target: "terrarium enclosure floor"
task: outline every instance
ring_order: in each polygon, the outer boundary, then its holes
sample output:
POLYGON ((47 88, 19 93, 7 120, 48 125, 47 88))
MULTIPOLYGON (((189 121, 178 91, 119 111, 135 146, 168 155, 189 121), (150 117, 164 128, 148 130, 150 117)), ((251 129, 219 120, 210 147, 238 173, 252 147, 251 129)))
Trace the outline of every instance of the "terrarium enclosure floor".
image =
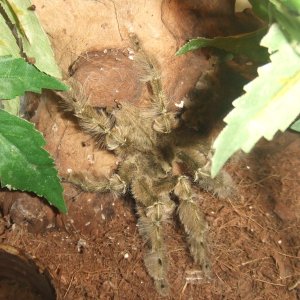
MULTIPOLYGON (((299 196, 300 138, 295 133, 279 134, 273 142, 261 142, 249 156, 241 154, 232 160, 228 168, 238 187, 238 197, 234 200, 218 200, 205 193, 199 193, 199 205, 204 212, 209 223, 209 252, 212 264, 212 275, 210 280, 202 278, 197 266, 193 265, 186 246, 184 234, 180 227, 169 226, 165 235, 168 249, 169 263, 170 295, 167 299, 299 299, 300 291, 297 285, 300 279, 299 196)), ((17 247, 39 260, 40 263, 48 268, 55 281, 57 291, 62 299, 160 299, 154 288, 151 278, 147 275, 143 262, 144 245, 137 231, 134 209, 132 202, 108 197, 97 196, 98 208, 101 212, 96 226, 86 214, 91 213, 92 198, 87 196, 86 201, 76 202, 76 194, 70 207, 70 215, 75 214, 76 220, 67 217, 60 230, 53 228, 37 234, 30 233, 23 226, 9 224, 7 217, 1 220, 1 230, 0 241, 17 247), (71 227, 74 222, 79 226, 80 231, 71 227)))
MULTIPOLYGON (((194 265, 188 251, 184 232, 178 222, 170 222, 165 231, 166 246, 168 251, 170 292, 168 299, 299 299, 300 265, 300 241, 299 237, 300 215, 300 158, 300 139, 298 134, 280 134, 271 142, 261 141, 249 155, 237 154, 226 167, 237 186, 237 195, 226 200, 219 200, 206 193, 199 192, 199 207, 204 213, 209 225, 208 238, 209 255, 212 265, 211 279, 204 279, 198 266, 194 265)), ((154 55, 161 69, 164 89, 173 102, 179 102, 210 67, 206 55, 198 52, 175 58, 174 53, 189 37, 225 35, 246 31, 252 28, 251 22, 244 27, 246 15, 242 15, 238 18, 233 18, 232 0, 197 1, 189 0, 184 2, 176 0, 146 1, 135 0, 127 1, 65 0, 33 1, 44 28, 51 40, 58 63, 65 74, 77 58, 86 59, 85 65, 75 77, 87 86, 98 78, 98 89, 93 98, 114 105, 125 100, 139 100, 145 91, 130 59, 128 32, 136 33, 149 54, 154 55), (98 54, 89 66, 90 55, 98 54), (106 64, 101 70, 102 58, 106 64)), ((56 216, 51 209, 36 198, 23 193, 15 192, 0 193, 1 213, 5 216, 0 219, 0 242, 15 246, 32 256, 48 269, 54 280, 59 299, 160 299, 144 266, 143 259, 146 247, 138 232, 135 206, 131 199, 121 199, 110 196, 85 193, 67 183, 63 183, 69 211, 67 216, 56 216)), ((55 159, 61 176, 65 176, 69 170, 78 171, 84 170, 96 176, 108 176, 115 166, 115 157, 105 151, 99 151, 90 137, 81 133, 73 118, 66 116, 62 117, 53 94, 42 94, 38 109, 33 121, 46 138, 48 150, 55 159)), ((223 101, 221 87, 217 82, 214 90, 223 101)), ((96 92, 92 86, 88 92, 96 92)))

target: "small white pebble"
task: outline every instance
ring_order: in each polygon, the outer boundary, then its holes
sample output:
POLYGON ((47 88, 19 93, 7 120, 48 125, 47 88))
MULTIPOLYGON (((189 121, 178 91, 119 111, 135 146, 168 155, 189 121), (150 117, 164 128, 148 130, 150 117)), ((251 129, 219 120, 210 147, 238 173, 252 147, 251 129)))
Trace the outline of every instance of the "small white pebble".
POLYGON ((180 103, 175 103, 175 106, 179 108, 183 108, 184 106, 184 101, 182 100, 181 99, 180 103))
POLYGON ((282 244, 282 240, 278 240, 278 244, 281 245, 282 244))
POLYGON ((107 49, 104 49, 103 52, 104 53, 106 54, 108 51, 107 49))
POLYGON ((129 258, 129 254, 127 253, 125 253, 124 256, 125 259, 128 259, 129 258))
POLYGON ((68 168, 67 171, 68 174, 72 173, 74 171, 70 168, 68 168))
POLYGON ((254 208, 251 206, 249 206, 249 209, 252 210, 254 208))
POLYGON ((134 59, 134 55, 130 55, 127 57, 131 60, 133 60, 134 59))
POLYGON ((211 211, 211 214, 215 214, 215 212, 213 211, 211 211))
POLYGON ((91 223, 92 222, 89 222, 85 223, 85 226, 89 226, 91 223))
POLYGON ((113 201, 112 206, 115 206, 115 203, 113 201))
POLYGON ((249 171, 250 167, 250 166, 246 166, 246 167, 249 171))
POLYGON ((51 129, 53 130, 51 131, 57 132, 58 131, 58 127, 56 123, 54 123, 51 129))
POLYGON ((77 250, 80 254, 87 245, 87 242, 83 239, 80 238, 78 241, 76 247, 77 245, 77 250))
POLYGON ((107 219, 106 218, 104 214, 101 214, 102 221, 103 220, 107 219))

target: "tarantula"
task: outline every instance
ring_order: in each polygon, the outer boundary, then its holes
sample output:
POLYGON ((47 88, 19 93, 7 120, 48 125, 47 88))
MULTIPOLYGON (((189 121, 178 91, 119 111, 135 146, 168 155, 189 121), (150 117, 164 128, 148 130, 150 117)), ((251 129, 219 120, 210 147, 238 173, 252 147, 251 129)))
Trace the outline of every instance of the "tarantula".
POLYGON ((194 189, 198 187, 222 197, 226 197, 230 193, 231 183, 229 175, 223 171, 215 180, 209 176, 211 150, 200 134, 185 127, 178 114, 169 109, 169 101, 162 88, 160 73, 154 62, 144 51, 135 34, 130 36, 135 53, 135 59, 143 70, 144 75, 142 79, 148 84, 151 95, 145 108, 136 107, 131 104, 123 103, 110 112, 106 108, 98 109, 88 105, 83 89, 77 84, 73 84, 70 92, 60 94, 66 111, 69 111, 77 117, 81 128, 109 151, 113 151, 119 159, 118 167, 115 173, 109 178, 95 179, 85 175, 71 174, 69 180, 88 192, 106 193, 111 192, 118 195, 131 194, 136 204, 139 232, 146 241, 148 246, 148 251, 144 259, 145 265, 149 274, 154 280, 158 292, 165 295, 168 291, 166 251, 164 245, 163 226, 169 219, 175 210, 185 230, 191 254, 196 263, 200 265, 204 273, 209 276, 210 266, 206 251, 205 233, 208 227, 203 215, 198 209, 197 200, 199 196, 194 189))

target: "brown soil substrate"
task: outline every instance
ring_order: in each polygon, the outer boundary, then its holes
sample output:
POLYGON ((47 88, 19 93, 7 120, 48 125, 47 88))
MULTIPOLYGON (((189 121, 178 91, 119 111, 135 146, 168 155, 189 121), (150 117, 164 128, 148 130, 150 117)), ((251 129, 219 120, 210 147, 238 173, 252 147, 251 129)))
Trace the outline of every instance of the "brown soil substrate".
MULTIPOLYGON (((238 185, 238 199, 225 201, 216 199, 205 193, 199 194, 199 204, 209 223, 209 251, 212 264, 212 276, 210 280, 203 280, 197 266, 193 265, 186 246, 182 229, 178 225, 168 227, 166 234, 170 267, 169 274, 171 293, 168 299, 298 299, 300 294, 298 286, 300 270, 299 259, 299 209, 300 179, 299 172, 300 160, 298 155, 300 148, 299 135, 287 133, 279 135, 272 143, 263 142, 255 148, 251 155, 239 155, 227 168, 238 185)), ((137 231, 135 214, 132 202, 108 197, 97 196, 94 200, 87 195, 86 201, 76 201, 76 194, 70 207, 70 215, 74 214, 75 220, 69 217, 65 220, 65 229, 50 229, 38 234, 29 233, 24 227, 9 224, 8 217, 2 220, 1 242, 10 244, 24 250, 47 266, 56 283, 56 289, 62 299, 160 299, 143 264, 144 245, 137 231), (94 201, 98 202, 99 213, 97 221, 90 219, 89 212, 96 209, 94 201), (72 224, 80 226, 80 230, 74 230, 72 224)))

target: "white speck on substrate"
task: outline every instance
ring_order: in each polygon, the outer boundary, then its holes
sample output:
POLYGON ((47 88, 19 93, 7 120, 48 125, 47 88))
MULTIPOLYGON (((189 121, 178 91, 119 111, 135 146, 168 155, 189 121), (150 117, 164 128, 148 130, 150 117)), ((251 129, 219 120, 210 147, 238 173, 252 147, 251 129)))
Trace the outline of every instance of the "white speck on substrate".
POLYGON ((278 240, 278 244, 281 245, 282 244, 282 240, 278 240))
POLYGON ((68 168, 67 171, 68 174, 72 173, 74 171, 70 168, 68 168))
POLYGON ((124 256, 125 259, 128 259, 129 258, 129 254, 127 253, 125 253, 124 256))
POLYGON ((58 127, 56 123, 54 123, 51 129, 53 130, 51 131, 57 132, 58 131, 58 127))
POLYGON ((89 226, 91 223, 92 222, 89 222, 85 223, 85 226, 89 226))
POLYGON ((85 248, 87 246, 87 242, 83 239, 80 238, 77 243, 77 250, 79 253, 82 252, 83 248, 85 248))
POLYGON ((103 52, 104 53, 106 54, 108 51, 107 49, 104 49, 103 52))
POLYGON ((246 167, 249 171, 250 167, 250 166, 246 166, 246 167))
POLYGON ((184 106, 184 101, 182 100, 181 99, 180 103, 175 103, 175 106, 179 108, 183 108, 184 106))
POLYGON ((103 220, 107 219, 106 218, 104 214, 101 214, 102 221, 103 220))

